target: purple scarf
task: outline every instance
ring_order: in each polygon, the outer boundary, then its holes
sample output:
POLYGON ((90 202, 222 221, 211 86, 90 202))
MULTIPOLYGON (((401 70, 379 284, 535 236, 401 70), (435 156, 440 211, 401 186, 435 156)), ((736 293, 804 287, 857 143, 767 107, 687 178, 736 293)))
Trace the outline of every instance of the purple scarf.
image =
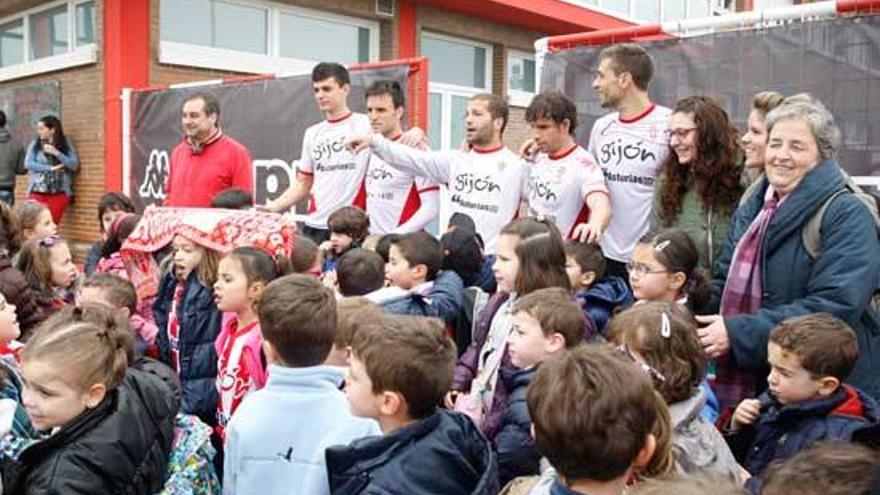
MULTIPOLYGON (((742 314, 755 314, 761 309, 763 288, 762 277, 762 254, 764 240, 768 226, 780 202, 769 187, 763 206, 736 247, 730 265, 721 299, 720 314, 724 317, 742 314)), ((731 352, 716 359, 716 377, 713 385, 722 408, 733 407, 742 399, 754 396, 758 377, 755 373, 738 367, 731 352)))

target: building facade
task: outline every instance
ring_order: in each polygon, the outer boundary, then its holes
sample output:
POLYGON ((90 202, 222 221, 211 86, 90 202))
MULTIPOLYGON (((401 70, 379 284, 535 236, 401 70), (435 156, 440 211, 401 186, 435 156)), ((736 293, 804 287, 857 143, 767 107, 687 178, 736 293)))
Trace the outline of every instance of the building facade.
MULTIPOLYGON (((428 131, 433 148, 457 147, 464 135, 462 118, 468 97, 478 92, 492 92, 507 97, 513 108, 506 136, 509 145, 518 146, 528 133, 523 110, 538 87, 533 42, 544 36, 623 27, 651 20, 633 0, 63 0, 5 0, 0 3, 0 100, 3 109, 16 110, 9 92, 48 82, 57 85, 57 106, 66 132, 76 147, 82 165, 74 183, 75 198, 61 225, 61 233, 81 255, 84 245, 98 237, 96 202, 105 191, 122 189, 121 89, 167 85, 250 74, 304 72, 321 59, 354 63, 427 56, 430 62, 428 131)), ((657 16, 695 17, 713 14, 714 0, 679 0, 683 8, 675 12, 670 1, 657 1, 657 16)), ((24 196, 24 178, 16 189, 19 200, 24 196)))

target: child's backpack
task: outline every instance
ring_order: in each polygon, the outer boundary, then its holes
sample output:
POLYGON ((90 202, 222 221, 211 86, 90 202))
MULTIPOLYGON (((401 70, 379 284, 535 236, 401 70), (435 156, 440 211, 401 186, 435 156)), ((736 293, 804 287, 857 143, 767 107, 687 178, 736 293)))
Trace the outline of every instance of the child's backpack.
POLYGON ((216 452, 210 440, 213 429, 193 415, 177 414, 175 421, 174 439, 168 465, 168 477, 163 490, 159 495, 221 495, 221 486, 213 462, 216 452))

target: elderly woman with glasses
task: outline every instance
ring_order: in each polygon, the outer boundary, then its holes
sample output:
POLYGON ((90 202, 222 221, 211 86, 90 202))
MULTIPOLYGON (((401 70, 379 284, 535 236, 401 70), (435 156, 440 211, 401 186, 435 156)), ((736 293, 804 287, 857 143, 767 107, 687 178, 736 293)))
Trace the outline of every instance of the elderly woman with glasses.
POLYGON ((734 213, 727 241, 718 262, 713 283, 713 301, 720 314, 698 318, 704 326, 699 332, 705 352, 717 362, 715 389, 723 405, 730 406, 766 387, 768 337, 771 330, 784 319, 819 312, 826 312, 841 318, 855 330, 859 344, 858 360, 848 380, 875 397, 880 393, 880 333, 877 314, 869 304, 880 277, 880 244, 877 224, 870 210, 846 186, 847 177, 834 157, 841 135, 830 112, 817 100, 800 97, 785 102, 767 115, 766 124, 769 134, 765 157, 765 174, 754 191, 734 213), (822 207, 819 252, 808 253, 803 232, 822 207))
POLYGON ((692 238, 700 253, 700 267, 710 271, 719 255, 728 230, 730 217, 742 192, 741 179, 742 169, 735 128, 731 124, 725 111, 711 97, 691 96, 678 101, 671 116, 668 131, 670 152, 664 162, 654 188, 654 201, 652 215, 652 227, 656 229, 673 227, 682 229, 692 238))

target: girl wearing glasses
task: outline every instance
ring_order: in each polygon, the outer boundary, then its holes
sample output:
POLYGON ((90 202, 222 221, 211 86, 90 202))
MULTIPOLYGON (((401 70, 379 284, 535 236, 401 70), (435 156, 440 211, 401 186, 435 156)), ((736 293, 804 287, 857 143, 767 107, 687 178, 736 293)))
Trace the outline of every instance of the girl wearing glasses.
POLYGON ((741 161, 742 153, 737 142, 737 134, 726 113, 712 98, 700 96, 693 96, 679 100, 673 112, 667 132, 670 151, 661 168, 661 172, 655 184, 652 223, 653 229, 675 227, 684 229, 699 249, 700 266, 710 270, 719 255, 729 227, 729 219, 743 191, 741 184, 742 166, 741 161))
POLYGON ((635 298, 639 301, 657 301, 676 302, 685 306, 698 314, 705 309, 711 294, 711 287, 705 271, 698 267, 699 254, 694 243, 688 234, 683 229, 666 229, 644 237, 635 247, 632 260, 627 264, 629 279, 635 298))

